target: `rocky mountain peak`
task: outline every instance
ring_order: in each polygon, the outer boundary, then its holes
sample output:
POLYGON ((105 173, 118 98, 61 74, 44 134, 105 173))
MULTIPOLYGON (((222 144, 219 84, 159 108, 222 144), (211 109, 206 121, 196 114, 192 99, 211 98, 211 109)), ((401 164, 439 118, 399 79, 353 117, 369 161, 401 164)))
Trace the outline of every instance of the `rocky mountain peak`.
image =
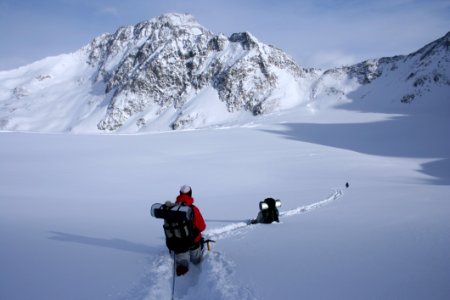
POLYGON ((196 93, 209 86, 215 89, 220 99, 230 112, 245 110, 258 114, 269 112, 279 106, 276 102, 281 100, 271 98, 273 91, 280 86, 278 73, 283 70, 284 74, 297 85, 304 72, 297 66, 293 60, 280 50, 260 43, 254 36, 247 32, 233 34, 228 38, 223 35, 215 35, 199 24, 192 15, 180 14, 166 14, 157 18, 131 26, 119 28, 114 34, 104 35, 94 40, 87 49, 90 64, 98 67, 96 80, 106 83, 105 94, 111 94, 111 101, 106 115, 97 126, 102 130, 115 130, 120 127, 132 117, 139 115, 139 126, 143 126, 163 112, 170 108, 178 110, 174 125, 180 122, 185 123, 183 117, 193 120, 193 116, 184 116, 183 107, 191 93, 196 93), (145 111, 157 109, 158 115, 148 115, 145 111))
POLYGON ((162 26, 173 27, 201 27, 203 28, 198 22, 195 17, 189 14, 173 13, 166 13, 154 19, 153 18, 154 22, 159 23, 164 25, 162 26))
POLYGON ((258 43, 259 43, 257 39, 252 35, 248 32, 243 32, 241 33, 234 33, 229 37, 230 42, 240 43, 244 49, 248 50, 257 47, 258 43))
MULTIPOLYGON (((444 36, 407 55, 400 55, 367 60, 354 65, 336 68, 325 71, 321 77, 313 84, 313 98, 317 98, 326 95, 338 98, 345 98, 351 90, 359 89, 363 99, 370 94, 378 93, 383 89, 395 83, 396 87, 387 97, 390 107, 396 107, 397 111, 402 111, 404 104, 408 104, 417 101, 433 91, 438 91, 441 93, 450 87, 450 32, 444 36), (400 104, 401 106, 392 105, 393 103, 400 104), (348 84, 341 84, 344 82, 348 82, 348 84)), ((376 99, 381 102, 385 101, 376 99)))
POLYGON ((422 61, 429 57, 437 55, 439 55, 439 52, 449 52, 450 50, 450 33, 449 31, 446 35, 441 38, 437 39, 437 40, 426 45, 417 51, 408 55, 409 57, 416 56, 420 56, 420 60, 422 61))
POLYGON ((114 33, 103 34, 75 53, 46 59, 29 66, 0 74, 4 79, 0 81, 0 129, 15 130, 74 131, 78 132, 117 131, 131 132, 202 127, 274 112, 317 101, 335 102, 365 102, 372 97, 376 101, 386 101, 385 108, 397 103, 399 112, 404 108, 404 103, 417 102, 432 94, 447 95, 450 84, 450 33, 410 54, 367 60, 357 64, 324 71, 300 68, 284 51, 261 42, 249 32, 235 33, 228 37, 222 34, 214 34, 199 24, 192 15, 174 13, 162 16, 130 26, 119 27, 114 33), (389 93, 383 92, 389 88, 389 93))

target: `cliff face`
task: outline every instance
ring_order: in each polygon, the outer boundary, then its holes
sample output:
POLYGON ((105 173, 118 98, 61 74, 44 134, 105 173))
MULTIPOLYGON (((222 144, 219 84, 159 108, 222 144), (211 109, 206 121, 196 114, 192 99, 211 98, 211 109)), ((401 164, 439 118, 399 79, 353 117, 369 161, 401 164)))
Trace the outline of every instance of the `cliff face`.
MULTIPOLYGON (((289 80, 296 84, 300 84, 300 78, 310 76, 306 71, 298 67, 293 60, 280 50, 261 43, 249 33, 235 33, 228 38, 222 35, 214 35, 195 21, 193 17, 188 15, 170 14, 137 25, 119 29, 115 34, 101 36, 93 41, 87 48, 89 55, 89 63, 99 69, 95 80, 103 80, 106 84, 105 93, 112 93, 112 99, 105 116, 98 124, 99 130, 114 130, 120 127, 132 116, 142 113, 151 106, 157 106, 159 113, 170 107, 180 110, 180 116, 171 126, 178 128, 177 122, 183 115, 182 108, 190 95, 210 86, 216 90, 220 100, 224 102, 229 112, 246 110, 256 115, 273 111, 281 99, 270 99, 274 90, 280 85, 278 73, 282 72, 288 74, 289 80)), ((139 124, 146 124, 146 116, 141 116, 139 124)))

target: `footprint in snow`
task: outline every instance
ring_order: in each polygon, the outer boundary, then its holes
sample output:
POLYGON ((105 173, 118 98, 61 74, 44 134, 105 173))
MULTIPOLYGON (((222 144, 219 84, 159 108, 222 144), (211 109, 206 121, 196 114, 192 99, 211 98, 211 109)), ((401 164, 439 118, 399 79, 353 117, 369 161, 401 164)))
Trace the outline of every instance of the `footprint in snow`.
MULTIPOLYGON (((190 270, 185 276, 176 277, 174 299, 192 300, 203 299, 232 299, 256 299, 250 289, 239 284, 234 278, 234 263, 227 259, 219 252, 212 251, 206 254, 204 261, 198 266, 190 265, 190 270)), ((158 258, 153 264, 149 276, 151 285, 144 300, 152 300, 171 299, 172 280, 173 268, 173 259, 168 253, 158 258)))

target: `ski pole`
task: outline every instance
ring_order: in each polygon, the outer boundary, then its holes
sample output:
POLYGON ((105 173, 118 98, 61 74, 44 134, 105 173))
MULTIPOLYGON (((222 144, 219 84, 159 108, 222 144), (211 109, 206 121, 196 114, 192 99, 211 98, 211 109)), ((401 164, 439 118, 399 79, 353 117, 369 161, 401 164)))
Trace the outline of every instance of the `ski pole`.
POLYGON ((175 252, 173 252, 173 276, 172 287, 172 291, 171 300, 174 300, 175 282, 176 274, 175 275, 176 271, 176 265, 175 252))

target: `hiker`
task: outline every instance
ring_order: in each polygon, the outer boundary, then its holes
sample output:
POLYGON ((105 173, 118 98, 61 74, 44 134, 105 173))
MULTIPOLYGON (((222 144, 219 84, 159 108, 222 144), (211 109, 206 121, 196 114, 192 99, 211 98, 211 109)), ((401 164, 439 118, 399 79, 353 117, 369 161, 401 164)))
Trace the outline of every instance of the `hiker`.
POLYGON ((281 206, 281 202, 280 200, 276 200, 272 198, 266 198, 265 200, 260 202, 259 206, 260 210, 257 216, 257 218, 250 221, 251 224, 262 223, 266 224, 270 224, 274 222, 279 222, 279 213, 277 208, 281 206))
POLYGON ((176 268, 176 272, 178 276, 185 274, 189 268, 189 261, 194 264, 198 264, 201 262, 203 254, 203 249, 204 247, 201 232, 205 230, 206 226, 205 222, 202 215, 200 211, 197 207, 193 205, 194 199, 192 196, 192 188, 187 185, 183 185, 180 189, 180 193, 176 200, 176 204, 183 204, 191 207, 193 211, 193 215, 192 226, 194 237, 193 242, 191 246, 188 251, 183 252, 179 253, 175 253, 176 268))
MULTIPOLYGON (((175 203, 168 201, 164 204, 156 203, 152 205, 151 214, 156 218, 164 219, 164 224, 163 226, 166 239, 166 244, 170 252, 174 252, 174 257, 177 276, 185 274, 189 269, 189 263, 198 264, 201 262, 203 255, 204 242, 201 232, 205 230, 206 225, 202 215, 197 207, 193 205, 194 200, 192 197, 192 188, 187 185, 183 185, 180 189, 180 193, 175 203)), ((209 243, 214 241, 206 241, 209 250, 209 243)))

